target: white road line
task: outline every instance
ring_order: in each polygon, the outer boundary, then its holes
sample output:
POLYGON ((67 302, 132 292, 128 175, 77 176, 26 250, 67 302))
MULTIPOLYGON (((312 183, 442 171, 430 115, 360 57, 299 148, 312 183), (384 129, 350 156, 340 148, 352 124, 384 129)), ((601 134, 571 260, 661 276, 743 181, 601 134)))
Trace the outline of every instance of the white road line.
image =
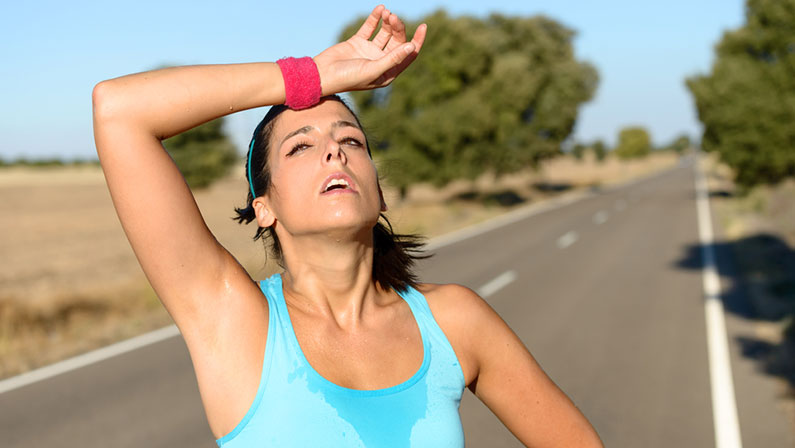
POLYGON ((176 326, 172 325, 118 343, 71 358, 10 378, 0 381, 0 394, 58 375, 131 351, 181 334, 176 326))
POLYGON ((563 249, 567 248, 573 244, 578 240, 578 233, 574 231, 570 231, 558 238, 557 243, 558 248, 563 249))
POLYGON ((723 306, 720 296, 720 284, 713 247, 713 238, 711 218, 705 179, 696 161, 695 165, 698 225, 703 261, 703 286, 705 298, 705 311, 712 400, 714 431, 717 448, 741 448, 742 445, 735 398, 723 306))
POLYGON ((514 281, 516 278, 516 271, 510 270, 503 273, 477 289, 477 293, 483 298, 487 298, 514 281))
POLYGON ((608 220, 608 216, 609 216, 607 212, 603 210, 598 211, 593 217, 593 221, 595 225, 600 225, 604 223, 608 220))
MULTIPOLYGON (((575 191, 540 203, 528 205, 480 223, 475 224, 434 238, 430 240, 424 249, 428 251, 436 250, 499 228, 505 226, 512 224, 535 215, 544 213, 576 202, 585 199, 597 196, 597 193, 590 191, 575 191)), ((624 185, 614 187, 619 188, 624 185)))
POLYGON ((621 211, 625 210, 627 206, 627 204, 626 200, 622 199, 618 199, 620 200, 616 200, 615 205, 615 209, 620 212, 621 211))

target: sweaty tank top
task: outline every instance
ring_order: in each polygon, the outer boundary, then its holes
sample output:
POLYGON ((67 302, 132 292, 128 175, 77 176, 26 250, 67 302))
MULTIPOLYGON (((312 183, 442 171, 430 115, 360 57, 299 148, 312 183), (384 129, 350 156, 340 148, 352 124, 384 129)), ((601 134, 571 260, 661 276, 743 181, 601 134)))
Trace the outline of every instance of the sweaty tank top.
POLYGON ((465 383, 461 367, 450 343, 434 319, 424 296, 412 287, 399 295, 408 303, 420 330, 424 352, 422 364, 410 379, 391 387, 374 390, 361 390, 342 387, 322 377, 307 361, 296 338, 283 296, 281 276, 277 273, 259 284, 269 304, 269 324, 260 383, 253 403, 241 422, 228 434, 217 440, 218 446, 228 448, 253 447, 379 447, 464 447, 464 436, 458 410, 465 383))

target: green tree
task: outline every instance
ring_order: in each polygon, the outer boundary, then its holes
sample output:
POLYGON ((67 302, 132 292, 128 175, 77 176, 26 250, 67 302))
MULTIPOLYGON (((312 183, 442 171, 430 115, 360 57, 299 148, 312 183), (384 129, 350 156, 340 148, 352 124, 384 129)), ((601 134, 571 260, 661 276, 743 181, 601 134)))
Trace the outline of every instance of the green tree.
POLYGON ((593 151, 597 161, 601 163, 605 159, 607 154, 607 150, 606 146, 603 141, 598 140, 591 144, 591 148, 593 151))
POLYGON ((684 153, 691 145, 690 137, 686 134, 682 134, 674 139, 671 143, 661 149, 665 150, 669 150, 675 152, 680 155, 684 153))
POLYGON ((626 127, 620 131, 617 146, 615 149, 616 156, 622 159, 628 159, 646 157, 650 152, 652 147, 650 137, 647 131, 641 127, 626 127))
POLYGON ((701 145, 705 151, 717 151, 723 161, 733 168, 738 184, 746 188, 765 183, 774 184, 787 177, 795 176, 795 78, 795 0, 748 0, 746 4, 746 24, 740 28, 725 33, 716 47, 716 59, 710 74, 689 78, 686 83, 694 97, 700 121, 705 125, 701 145))
POLYGON ((208 186, 214 181, 226 175, 231 167, 240 162, 239 157, 233 145, 223 130, 223 119, 216 119, 168 139, 164 141, 164 146, 178 167, 191 188, 204 188, 208 186))
POLYGON ((578 161, 582 160, 586 149, 585 145, 580 143, 576 143, 572 148, 571 153, 578 161))
MULTIPOLYGON (((428 24, 428 37, 418 59, 387 88, 374 91, 353 92, 352 97, 365 125, 374 130, 374 152, 391 183, 403 189, 414 182, 429 181, 441 185, 458 178, 475 178, 488 169, 498 175, 537 165, 542 160, 560 154, 560 144, 570 135, 576 120, 579 106, 592 97, 599 79, 592 65, 575 60, 572 45, 573 31, 546 17, 521 18, 493 15, 485 19, 464 16, 453 18, 440 10, 420 20, 428 24)), ((343 39, 351 36, 362 19, 354 19, 342 33, 343 39)), ((416 28, 417 23, 406 25, 409 30, 416 28)))

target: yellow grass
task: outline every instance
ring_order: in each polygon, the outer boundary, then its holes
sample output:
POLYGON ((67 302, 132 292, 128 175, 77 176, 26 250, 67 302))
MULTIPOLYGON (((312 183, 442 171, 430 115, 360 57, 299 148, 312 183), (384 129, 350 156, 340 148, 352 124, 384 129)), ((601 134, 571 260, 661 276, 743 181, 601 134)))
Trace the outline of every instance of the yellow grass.
MULTIPOLYGON (((172 322, 149 286, 125 237, 111 203, 102 172, 97 166, 45 168, 5 168, 0 170, 0 327, 0 377, 8 376, 165 325, 172 322)), ((459 199, 462 194, 476 192, 476 196, 509 191, 526 203, 540 202, 552 194, 540 191, 533 185, 539 183, 567 185, 577 188, 620 182, 673 165, 677 158, 671 154, 658 154, 645 160, 625 164, 609 159, 601 165, 591 160, 578 161, 564 157, 547 162, 539 172, 524 172, 497 180, 486 175, 474 182, 458 182, 440 190, 423 184, 411 189, 405 200, 400 200, 396 192, 387 187, 385 192, 390 209, 388 214, 398 232, 421 232, 429 236, 436 236, 495 216, 521 205, 503 206, 487 201, 459 199)), ((254 278, 263 278, 277 270, 275 263, 266 263, 263 246, 252 241, 255 227, 238 225, 232 219, 234 206, 242 206, 248 189, 244 174, 242 167, 207 190, 196 192, 196 200, 209 227, 219 241, 235 256, 254 278)))

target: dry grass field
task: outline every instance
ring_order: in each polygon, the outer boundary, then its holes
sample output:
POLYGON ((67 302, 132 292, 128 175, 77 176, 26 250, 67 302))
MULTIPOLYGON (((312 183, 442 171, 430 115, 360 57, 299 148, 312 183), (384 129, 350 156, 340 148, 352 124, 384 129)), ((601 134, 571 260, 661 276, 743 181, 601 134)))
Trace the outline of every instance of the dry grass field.
MULTIPOLYGON (((169 324, 171 320, 149 286, 125 237, 113 208, 101 170, 96 166, 52 168, 0 168, 0 342, 0 377, 5 377, 169 324)), ((538 202, 562 192, 626 181, 673 165, 678 158, 671 153, 661 153, 640 161, 622 163, 609 158, 603 164, 587 158, 580 162, 564 156, 548 162, 537 172, 525 172, 495 180, 487 175, 473 182, 458 182, 439 190, 423 184, 412 188, 402 201, 392 189, 385 191, 390 210, 387 214, 398 232, 419 232, 432 237, 485 220, 517 207, 538 202)), ((242 168, 208 189, 195 193, 196 199, 208 225, 218 240, 235 256, 254 278, 263 278, 277 270, 276 264, 266 262, 262 245, 251 240, 255 229, 232 221, 233 207, 242 205, 248 190, 242 168)))

